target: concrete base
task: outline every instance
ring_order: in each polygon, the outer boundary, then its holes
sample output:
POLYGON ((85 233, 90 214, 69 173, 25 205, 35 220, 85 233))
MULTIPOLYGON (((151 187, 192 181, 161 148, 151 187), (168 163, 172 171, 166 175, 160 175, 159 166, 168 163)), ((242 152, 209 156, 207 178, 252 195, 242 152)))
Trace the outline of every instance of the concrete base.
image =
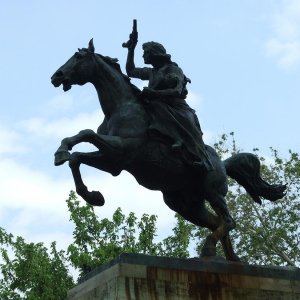
POLYGON ((221 258, 199 259, 180 259, 148 256, 137 254, 124 254, 107 265, 102 266, 86 275, 76 287, 69 291, 68 300, 109 300, 113 299, 120 300, 160 300, 164 299, 175 300, 186 300, 190 299, 207 300, 252 300, 256 299, 265 300, 300 300, 300 269, 291 267, 254 266, 238 263, 228 262, 221 258))

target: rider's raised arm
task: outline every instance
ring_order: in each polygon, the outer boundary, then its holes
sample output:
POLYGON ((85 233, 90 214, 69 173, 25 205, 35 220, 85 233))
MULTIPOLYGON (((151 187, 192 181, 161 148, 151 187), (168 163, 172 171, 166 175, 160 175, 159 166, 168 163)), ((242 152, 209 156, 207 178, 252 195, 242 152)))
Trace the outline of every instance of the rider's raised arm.
POLYGON ((144 80, 149 80, 151 71, 151 68, 137 68, 135 67, 134 58, 134 54, 135 46, 133 47, 128 48, 128 52, 126 66, 126 70, 127 74, 129 77, 138 78, 144 80))

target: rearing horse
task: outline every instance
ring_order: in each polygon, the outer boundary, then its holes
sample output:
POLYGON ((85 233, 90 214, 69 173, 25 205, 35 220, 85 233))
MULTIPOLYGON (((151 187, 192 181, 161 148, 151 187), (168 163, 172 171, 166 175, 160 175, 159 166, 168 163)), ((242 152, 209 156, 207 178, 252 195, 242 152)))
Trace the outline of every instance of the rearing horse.
POLYGON ((140 90, 131 83, 129 78, 122 73, 116 59, 109 58, 96 53, 91 39, 88 48, 80 49, 62 66, 55 72, 51 79, 54 86, 58 88, 62 83, 64 91, 68 91, 73 84, 82 85, 88 82, 92 83, 97 91, 100 104, 105 116, 96 133, 89 129, 81 131, 75 136, 63 139, 60 146, 55 154, 55 165, 60 165, 68 161, 73 175, 77 193, 90 204, 101 206, 105 203, 101 193, 94 191, 90 192, 84 184, 80 172, 80 164, 85 164, 116 176, 124 169, 135 177, 138 183, 151 190, 160 190, 167 205, 186 219, 196 225, 208 228, 213 232, 206 238, 202 251, 201 256, 216 256, 216 243, 220 240, 228 260, 240 261, 233 250, 229 236, 229 231, 235 227, 235 223, 229 213, 225 200, 228 188, 227 181, 227 174, 242 185, 255 201, 260 203, 260 196, 273 201, 284 197, 285 185, 270 185, 260 177, 260 161, 251 153, 240 153, 222 162, 213 148, 206 146, 208 156, 213 165, 213 170, 203 174, 197 173, 169 148, 167 143, 152 139, 147 135, 147 129, 149 125, 149 118, 145 104, 140 99, 140 90), (99 151, 88 153, 75 152, 70 154, 72 147, 81 142, 88 142, 94 145, 99 151), (205 206, 205 201, 209 202, 216 215, 208 211, 205 206))

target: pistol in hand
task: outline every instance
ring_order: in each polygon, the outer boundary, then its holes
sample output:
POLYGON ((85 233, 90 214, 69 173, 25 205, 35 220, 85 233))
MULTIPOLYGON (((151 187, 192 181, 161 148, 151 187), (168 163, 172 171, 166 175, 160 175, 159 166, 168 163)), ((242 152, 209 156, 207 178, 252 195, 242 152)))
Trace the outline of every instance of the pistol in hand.
POLYGON ((138 40, 137 24, 137 20, 135 18, 133 21, 133 27, 132 32, 129 36, 129 40, 125 43, 122 44, 122 47, 130 49, 134 49, 137 44, 138 40))

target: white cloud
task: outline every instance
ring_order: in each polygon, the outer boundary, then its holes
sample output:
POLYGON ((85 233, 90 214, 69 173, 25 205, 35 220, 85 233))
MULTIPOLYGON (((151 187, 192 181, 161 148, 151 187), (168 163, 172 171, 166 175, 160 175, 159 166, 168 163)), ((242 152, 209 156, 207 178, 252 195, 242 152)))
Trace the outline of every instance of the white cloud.
POLYGON ((102 122, 104 117, 102 112, 98 110, 90 113, 80 113, 74 116, 70 117, 65 117, 58 119, 52 120, 48 120, 44 118, 32 118, 24 121, 19 124, 23 129, 36 136, 36 138, 50 138, 48 137, 59 139, 77 134, 80 130, 85 129, 92 129, 96 131, 98 127, 102 122))
POLYGON ((0 159, 0 180, 1 184, 0 199, 0 204, 2 208, 5 207, 23 209, 25 208, 45 210, 49 212, 53 212, 57 213, 65 205, 61 203, 62 194, 65 198, 72 186, 70 179, 58 182, 41 170, 33 170, 25 166, 10 159, 0 159))
POLYGON ((14 130, 8 129, 0 125, 0 141, 1 139, 0 148, 0 155, 16 153, 18 153, 26 151, 26 147, 21 145, 20 140, 20 134, 14 130))
POLYGON ((278 61, 277 61, 279 66, 288 69, 298 66, 300 62, 300 41, 281 41, 277 39, 274 38, 269 40, 266 45, 267 50, 270 55, 276 56, 278 61))
POLYGON ((266 51, 268 55, 276 58, 279 66, 286 69, 290 69, 295 67, 300 64, 300 2, 297 0, 287 0, 282 2, 282 6, 280 12, 275 14, 273 20, 273 24, 274 36, 267 41, 265 47, 266 51))

